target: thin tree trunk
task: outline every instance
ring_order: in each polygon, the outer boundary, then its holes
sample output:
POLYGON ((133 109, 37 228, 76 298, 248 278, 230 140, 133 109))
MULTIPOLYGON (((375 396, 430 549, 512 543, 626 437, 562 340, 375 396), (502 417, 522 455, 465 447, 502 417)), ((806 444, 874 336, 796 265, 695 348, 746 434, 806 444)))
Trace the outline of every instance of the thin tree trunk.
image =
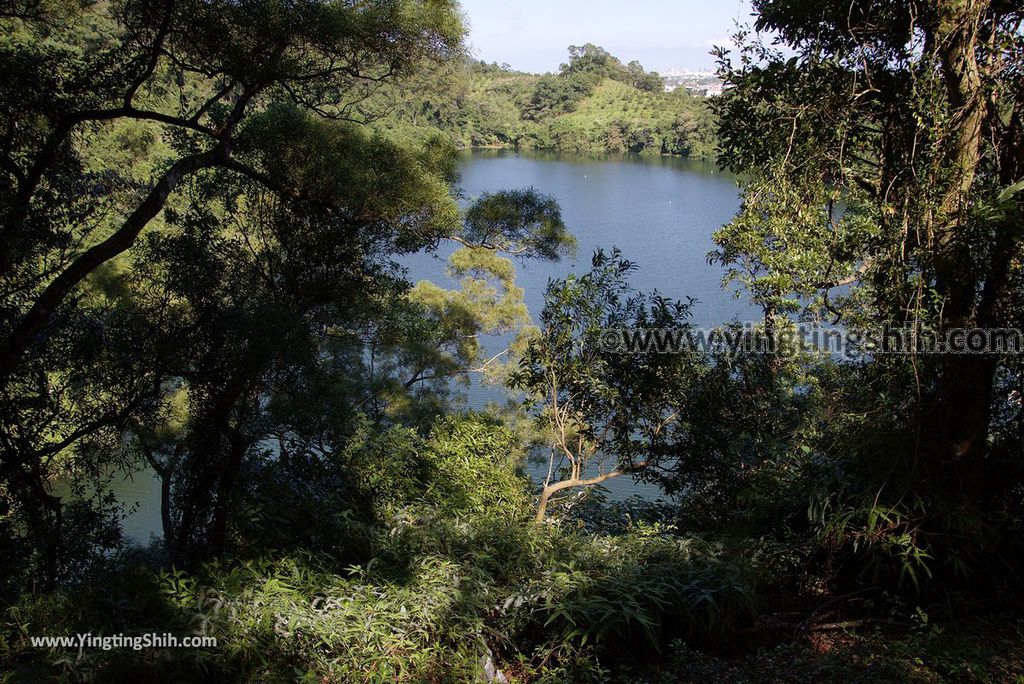
POLYGON ((645 461, 626 468, 617 469, 592 478, 580 478, 576 477, 550 484, 546 484, 542 490, 535 516, 534 523, 538 525, 544 523, 547 507, 552 496, 563 489, 592 486, 623 475, 632 474, 645 468, 649 465, 649 461, 645 461))
MULTIPOLYGON (((982 156, 983 126, 988 114, 988 99, 985 95, 981 68, 977 58, 982 16, 988 8, 988 0, 945 0, 937 6, 936 43, 951 110, 952 124, 949 159, 952 178, 939 209, 935 238, 936 289, 944 296, 943 329, 971 327, 978 324, 976 305, 979 275, 973 266, 965 229, 976 172, 982 156)), ((989 356, 951 355, 943 359, 932 417, 935 424, 931 432, 939 438, 939 456, 956 461, 981 455, 986 451, 991 412, 992 387, 996 365, 989 356)))

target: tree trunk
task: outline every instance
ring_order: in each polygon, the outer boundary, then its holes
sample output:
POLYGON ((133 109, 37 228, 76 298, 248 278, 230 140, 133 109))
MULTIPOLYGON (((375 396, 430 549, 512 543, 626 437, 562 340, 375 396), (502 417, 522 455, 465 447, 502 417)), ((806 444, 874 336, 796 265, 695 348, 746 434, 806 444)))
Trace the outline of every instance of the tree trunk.
POLYGON ((538 525, 543 523, 546 515, 546 511, 551 497, 559 491, 571 488, 592 486, 623 475, 635 473, 649 466, 649 460, 629 466, 621 468, 587 479, 576 477, 545 485, 541 493, 534 521, 538 525))
POLYGON ((546 517, 546 511, 551 495, 556 491, 546 484, 541 493, 537 509, 534 520, 535 525, 539 525, 543 523, 546 517))
MULTIPOLYGON (((978 326, 976 305, 979 283, 983 277, 972 264, 971 248, 965 234, 975 177, 982 156, 983 126, 988 113, 988 104, 977 54, 980 38, 981 20, 988 7, 988 0, 945 0, 936 7, 935 41, 950 107, 951 125, 948 158, 952 175, 938 211, 934 237, 936 288, 944 298, 942 330, 978 326)), ((939 439, 937 455, 944 460, 975 459, 986 452, 991 412, 992 387, 996 366, 991 356, 948 355, 940 361, 940 373, 932 410, 930 432, 939 439)))

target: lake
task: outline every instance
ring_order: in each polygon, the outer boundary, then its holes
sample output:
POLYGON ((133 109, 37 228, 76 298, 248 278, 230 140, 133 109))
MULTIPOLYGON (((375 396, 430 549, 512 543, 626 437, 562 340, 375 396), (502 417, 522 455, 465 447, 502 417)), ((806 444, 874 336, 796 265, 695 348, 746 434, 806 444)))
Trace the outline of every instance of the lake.
MULTIPOLYGON (((462 166, 462 190, 469 200, 485 192, 530 187, 558 199, 566 225, 579 241, 576 258, 559 262, 517 261, 517 280, 532 314, 541 311, 547 279, 588 270, 594 250, 617 247, 639 267, 632 281, 639 290, 656 290, 673 298, 695 297, 693 324, 700 326, 715 325, 752 315, 748 305, 721 288, 722 268, 708 265, 707 254, 713 249, 712 233, 730 220, 740 206, 735 176, 717 170, 712 164, 669 157, 636 156, 608 158, 579 157, 542 153, 530 154, 491 150, 466 153, 462 166)), ((425 278, 454 287, 444 274, 444 261, 455 246, 440 250, 436 255, 421 254, 404 260, 414 280, 425 278)))
MULTIPOLYGON (((656 290, 672 298, 694 297, 693 322, 699 326, 719 325, 733 319, 751 320, 754 314, 744 300, 735 298, 721 288, 722 268, 707 264, 707 254, 713 247, 711 233, 730 220, 739 207, 736 179, 709 164, 668 157, 579 158, 550 154, 527 154, 504 151, 479 151, 465 154, 462 165, 462 190, 468 199, 486 192, 531 186, 558 199, 566 225, 577 238, 579 249, 575 259, 558 262, 517 262, 517 281, 534 316, 542 309, 547 280, 589 270, 591 254, 598 248, 618 248, 639 267, 632 281, 639 290, 656 290)), ((160 535, 159 484, 153 472, 145 471, 112 483, 111 490, 132 509, 124 523, 126 537, 143 544, 154 534, 160 535)), ((455 246, 447 246, 434 255, 420 254, 403 260, 413 280, 429 279, 449 287, 455 286, 444 274, 444 261, 455 246)), ((609 499, 622 499, 632 495, 656 497, 658 489, 635 484, 628 477, 606 482, 609 499)), ((473 384, 467 392, 467 405, 472 409, 503 398, 502 390, 473 384)), ((506 340, 492 339, 486 343, 489 350, 500 351, 506 340)), ((534 465, 528 469, 535 478, 543 478, 546 467, 534 465)))

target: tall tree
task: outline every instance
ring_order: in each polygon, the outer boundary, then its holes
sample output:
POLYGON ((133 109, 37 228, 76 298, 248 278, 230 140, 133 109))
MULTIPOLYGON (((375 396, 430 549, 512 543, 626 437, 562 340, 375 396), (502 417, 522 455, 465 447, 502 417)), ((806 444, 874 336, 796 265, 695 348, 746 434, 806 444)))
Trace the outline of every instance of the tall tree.
MULTIPOLYGON (((243 180, 292 204, 327 231, 331 221, 389 233, 404 225, 401 243, 426 244, 458 228, 457 209, 448 195, 450 163, 435 152, 418 157, 365 140, 344 122, 360 122, 359 104, 382 84, 411 73, 421 62, 443 60, 461 52, 462 27, 455 4, 444 0, 384 2, 194 2, 190 0, 129 0, 119 3, 6 3, 0 15, 0 103, 0 404, 2 416, 0 470, 11 515, 23 521, 42 546, 48 579, 56 577, 61 505, 45 489, 51 461, 106 431, 113 436, 134 412, 154 409, 163 370, 147 362, 145 324, 123 339, 117 323, 130 307, 103 289, 104 281, 133 264, 125 258, 146 231, 178 229, 165 210, 189 204, 188 194, 219 180, 243 180), (138 355, 122 354, 135 345, 138 355)), ((242 377, 225 376, 223 388, 247 386, 242 377)), ((226 406, 231 392, 212 404, 226 406)), ((223 423, 219 407, 210 420, 223 423)))
MULTIPOLYGON (((720 117, 721 161, 746 175, 741 209, 734 221, 716 234, 717 257, 765 310, 768 323, 793 314, 839 323, 852 333, 878 336, 888 328, 913 330, 921 339, 945 339, 961 328, 1021 328, 1022 211, 1024 168, 1024 12, 1019 3, 984 0, 892 1, 756 0, 758 34, 740 31, 738 55, 719 52, 726 89, 715 105, 720 117), (765 44, 766 34, 781 39, 786 51, 765 44)), ((934 565, 961 577, 965 567, 991 560, 991 549, 1009 541, 1007 520, 1016 505, 1020 481, 1020 359, 1008 354, 877 354, 856 363, 840 364, 822 375, 836 441, 818 446, 821 462, 833 462, 835 480, 812 509, 813 521, 853 557, 876 552, 915 585, 934 565)))
MULTIPOLYGON (((1022 11, 1015 3, 981 0, 900 1, 892 3, 764 0, 755 3, 758 29, 777 33, 791 50, 786 55, 744 32, 739 62, 722 52, 722 74, 729 86, 717 106, 721 119, 722 161, 735 170, 752 174, 738 218, 718 234, 718 256, 750 289, 769 315, 803 309, 838 317, 851 326, 913 325, 938 331, 975 327, 1001 328, 1020 324, 1014 283, 1021 261, 1020 183, 1024 173, 1024 122, 1022 11)), ((920 400, 913 400, 928 461, 964 474, 986 454, 999 357, 990 354, 921 359, 920 400)))

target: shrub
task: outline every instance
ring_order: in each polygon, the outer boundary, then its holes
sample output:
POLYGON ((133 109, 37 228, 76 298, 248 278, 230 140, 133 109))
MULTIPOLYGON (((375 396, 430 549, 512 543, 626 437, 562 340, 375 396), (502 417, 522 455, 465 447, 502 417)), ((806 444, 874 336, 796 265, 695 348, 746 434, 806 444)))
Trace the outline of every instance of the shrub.
POLYGON ((721 548, 694 538, 678 538, 657 527, 638 526, 623 536, 563 537, 555 542, 561 547, 542 571, 505 599, 502 608, 524 633, 532 632, 547 640, 539 649, 557 649, 566 644, 594 645, 602 652, 635 653, 646 650, 659 650, 673 635, 702 640, 725 631, 752 615, 755 596, 736 568, 723 560, 721 548))

